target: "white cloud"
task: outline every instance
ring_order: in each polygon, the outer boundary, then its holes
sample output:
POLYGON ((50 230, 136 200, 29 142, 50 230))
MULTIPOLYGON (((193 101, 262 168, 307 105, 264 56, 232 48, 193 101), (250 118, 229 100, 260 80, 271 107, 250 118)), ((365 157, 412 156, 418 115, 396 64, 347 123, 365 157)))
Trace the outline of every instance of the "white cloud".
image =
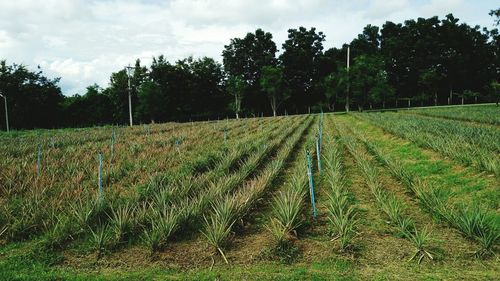
POLYGON ((408 0, 376 0, 374 1, 370 1, 370 5, 367 10, 366 14, 367 18, 374 19, 381 19, 385 20, 389 16, 396 12, 400 12, 410 7, 408 0))
POLYGON ((421 11, 427 14, 435 14, 441 12, 445 10, 455 10, 465 4, 463 0, 431 0, 426 4, 421 7, 421 11))
POLYGON ((471 24, 491 25, 492 21, 487 15, 488 11, 499 5, 489 0, 479 3, 462 0, 335 0, 256 0, 252 1, 238 0, 221 1, 217 0, 88 0, 16 0, 0 2, 0 59, 7 59, 9 63, 23 63, 33 68, 38 64, 50 77, 62 77, 61 86, 65 94, 82 93, 87 86, 94 83, 106 87, 111 73, 139 58, 148 65, 152 57, 162 54, 172 61, 191 55, 196 57, 211 56, 220 61, 223 47, 231 38, 240 37, 260 27, 272 33, 279 48, 286 39, 288 28, 309 27, 313 26, 326 34, 325 47, 339 46, 357 36, 366 24, 382 25, 386 20, 401 21, 410 18, 438 15, 442 17, 449 12, 471 24))

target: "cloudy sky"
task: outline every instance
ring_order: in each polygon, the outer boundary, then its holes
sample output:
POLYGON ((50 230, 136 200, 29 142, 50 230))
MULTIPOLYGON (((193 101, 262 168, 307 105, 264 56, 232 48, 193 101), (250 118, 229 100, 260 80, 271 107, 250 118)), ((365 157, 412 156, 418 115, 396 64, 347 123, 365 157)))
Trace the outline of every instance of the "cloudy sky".
POLYGON ((221 61, 222 48, 231 38, 242 37, 248 32, 260 27, 272 33, 279 47, 286 39, 287 29, 302 26, 309 27, 313 26, 326 34, 325 47, 339 46, 355 37, 367 23, 381 25, 387 20, 398 22, 417 17, 443 16, 451 12, 467 24, 492 27, 493 20, 488 14, 489 10, 499 7, 498 2, 490 0, 304 0, 94 0, 0 0, 0 59, 5 59, 10 63, 22 63, 33 69, 39 64, 48 77, 62 77, 60 84, 65 95, 83 93, 86 86, 96 83, 104 87, 108 84, 110 74, 138 58, 148 65, 152 57, 163 53, 171 62, 191 55, 195 57, 209 56, 221 61))

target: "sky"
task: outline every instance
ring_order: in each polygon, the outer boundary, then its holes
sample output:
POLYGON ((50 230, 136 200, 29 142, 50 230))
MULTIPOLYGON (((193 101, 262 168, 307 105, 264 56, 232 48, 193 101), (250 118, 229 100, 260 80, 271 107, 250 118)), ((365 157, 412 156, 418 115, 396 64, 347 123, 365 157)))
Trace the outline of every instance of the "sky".
POLYGON ((419 17, 444 16, 449 13, 470 25, 493 28, 493 20, 487 12, 500 6, 497 1, 483 0, 299 0, 291 1, 279 0, 101 0, 0 0, 0 59, 6 59, 8 64, 14 63, 23 64, 34 70, 38 65, 49 78, 61 77, 60 85, 64 95, 84 94, 87 86, 96 83, 102 87, 108 86, 110 74, 139 59, 148 66, 153 57, 162 54, 171 62, 190 56, 197 57, 208 56, 222 62, 221 52, 231 38, 242 37, 258 28, 271 32, 279 49, 287 37, 287 29, 300 27, 315 27, 326 35, 325 48, 338 47, 356 37, 368 23, 380 26, 386 21, 401 22, 419 17))

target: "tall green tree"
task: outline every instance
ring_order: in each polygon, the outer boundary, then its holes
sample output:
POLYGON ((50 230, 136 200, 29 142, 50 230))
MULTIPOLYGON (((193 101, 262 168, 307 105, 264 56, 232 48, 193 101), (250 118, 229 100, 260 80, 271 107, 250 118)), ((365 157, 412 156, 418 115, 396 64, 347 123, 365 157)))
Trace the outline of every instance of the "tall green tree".
POLYGON ((262 91, 259 84, 262 68, 269 65, 274 66, 276 62, 275 54, 277 50, 272 34, 261 29, 257 29, 254 33, 247 33, 244 38, 235 38, 231 39, 229 44, 225 46, 222 53, 224 68, 228 75, 233 76, 240 76, 248 86, 246 89, 248 92, 245 99, 245 106, 254 113, 258 113, 265 107, 266 101, 266 97, 262 91))
POLYGON ((225 93, 224 82, 224 72, 221 64, 210 58, 205 57, 197 59, 190 57, 180 60, 173 64, 167 61, 165 57, 162 55, 157 58, 154 58, 151 66, 150 79, 158 85, 160 89, 153 91, 161 97, 155 97, 155 103, 161 104, 162 110, 155 113, 154 120, 158 121, 173 120, 187 120, 223 117, 227 112, 228 97, 225 93))
POLYGON ((152 81, 144 81, 140 86, 138 90, 138 103, 136 107, 135 114, 134 118, 143 122, 150 122, 163 121, 162 117, 165 106, 160 86, 156 82, 152 81))
POLYGON ((103 89, 96 84, 86 87, 86 93, 82 96, 78 94, 64 99, 64 121, 62 125, 70 127, 78 127, 100 125, 109 124, 113 122, 112 105, 110 98, 103 89))
POLYGON ((124 124, 128 123, 128 77, 126 71, 123 69, 119 71, 111 74, 109 87, 107 92, 112 102, 113 112, 113 123, 124 124))
POLYGON ((499 106, 500 100, 500 83, 496 81, 492 81, 489 85, 486 86, 490 99, 496 103, 496 106, 499 106))
POLYGON ((224 73, 222 65, 211 58, 205 57, 192 61, 190 64, 190 71, 192 75, 190 84, 191 90, 193 117, 203 117, 214 118, 226 115, 228 99, 224 91, 224 73))
MULTIPOLYGON (((387 72, 382 68, 381 68, 376 72, 375 77, 376 77, 373 86, 368 93, 369 97, 369 106, 371 110, 374 105, 381 105, 385 110, 387 102, 394 99, 394 90, 392 86, 388 82, 387 76, 387 72)), ((381 62, 378 66, 382 66, 381 62)))
POLYGON ((241 111, 241 107, 242 101, 244 97, 246 89, 248 86, 242 76, 230 76, 227 81, 226 85, 228 93, 233 97, 233 102, 232 100, 231 106, 235 114, 237 120, 238 118, 239 120, 239 115, 241 111))
POLYGON ((298 29, 288 29, 288 38, 283 45, 283 52, 280 58, 283 67, 285 85, 290 91, 291 96, 289 100, 290 106, 295 108, 295 110, 304 112, 305 109, 313 105, 321 99, 320 95, 314 95, 314 86, 319 85, 322 77, 318 74, 318 63, 323 54, 323 42, 326 36, 321 32, 316 32, 315 28, 308 29, 301 27, 298 29))
POLYGON ((346 92, 347 92, 348 74, 346 68, 340 67, 337 72, 332 73, 324 78, 323 86, 327 107, 330 111, 334 111, 337 103, 338 103, 342 100, 345 100, 346 92))
MULTIPOLYGON (((500 34, 497 27, 489 31, 487 33, 490 39, 490 47, 494 55, 494 65, 493 72, 497 74, 491 78, 491 81, 484 87, 490 100, 495 102, 498 107, 500 100, 500 65, 500 34)), ((500 26, 500 7, 499 9, 493 10, 488 15, 495 17, 494 22, 495 26, 500 26)))
POLYGON ((434 105, 437 106, 438 102, 438 93, 439 85, 442 79, 442 78, 439 73, 436 69, 423 69, 420 74, 418 82, 419 83, 419 87, 422 89, 422 93, 424 97, 433 97, 434 105))
POLYGON ((350 46, 352 51, 351 54, 352 58, 356 58, 359 55, 378 55, 380 50, 380 40, 381 36, 379 32, 379 27, 370 24, 365 26, 362 33, 358 35, 355 39, 351 41, 350 46))
MULTIPOLYGON (((14 129, 51 128, 61 126, 63 117, 62 106, 64 98, 58 85, 60 78, 52 79, 47 78, 39 68, 35 71, 28 70, 26 66, 16 64, 8 65, 5 60, 0 60, 0 92, 7 97, 10 128, 14 129)), ((3 99, 1 99, 0 114, 1 118, 5 115, 3 103, 3 99)), ((1 119, 0 128, 5 128, 5 122, 1 119)))
MULTIPOLYGON (((128 76, 125 68, 117 72, 111 74, 109 88, 106 92, 109 96, 113 105, 113 122, 123 124, 128 122, 129 118, 129 104, 128 97, 129 93, 128 84, 128 76)), ((135 116, 136 107, 138 102, 137 91, 140 86, 147 78, 147 68, 141 65, 140 60, 137 59, 134 66, 134 72, 130 80, 131 88, 132 111, 135 116)))
POLYGON ((160 89, 159 88, 160 97, 158 97, 158 103, 162 105, 163 110, 159 111, 155 117, 155 120, 163 122, 169 120, 179 120, 184 119, 186 114, 190 111, 190 106, 189 102, 191 94, 189 91, 190 83, 190 75, 189 64, 185 61, 179 61, 175 64, 171 64, 162 54, 158 57, 153 59, 150 72, 150 78, 159 85, 160 89))
POLYGON ((383 67, 384 64, 381 57, 379 56, 359 55, 354 61, 354 63, 349 72, 349 77, 352 86, 353 100, 357 105, 359 111, 363 111, 368 105, 371 109, 374 104, 381 103, 384 107, 385 105, 387 97, 392 91, 392 89, 388 83, 386 73, 383 67))
POLYGON ((283 85, 283 72, 282 68, 273 66, 265 66, 262 70, 262 74, 260 80, 260 84, 264 92, 266 92, 272 109, 273 115, 275 118, 277 115, 277 109, 283 101, 284 102, 288 97, 288 94, 286 90, 283 85))

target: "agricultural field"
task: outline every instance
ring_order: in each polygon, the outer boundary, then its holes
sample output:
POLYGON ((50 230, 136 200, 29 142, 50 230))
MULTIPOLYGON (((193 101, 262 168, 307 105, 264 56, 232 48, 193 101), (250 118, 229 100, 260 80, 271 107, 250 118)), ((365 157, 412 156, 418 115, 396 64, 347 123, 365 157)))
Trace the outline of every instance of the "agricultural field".
POLYGON ((486 104, 484 105, 472 105, 460 107, 446 107, 438 109, 431 108, 426 109, 413 110, 409 112, 424 115, 438 117, 450 119, 467 121, 487 124, 500 125, 500 116, 498 113, 498 106, 491 104, 486 104))
POLYGON ((83 129, 41 130, 0 134, 0 280, 443 280, 497 280, 500 275, 499 251, 500 229, 500 143, 499 108, 491 105, 379 113, 318 114, 185 123, 170 123, 128 127, 99 127, 83 129))

